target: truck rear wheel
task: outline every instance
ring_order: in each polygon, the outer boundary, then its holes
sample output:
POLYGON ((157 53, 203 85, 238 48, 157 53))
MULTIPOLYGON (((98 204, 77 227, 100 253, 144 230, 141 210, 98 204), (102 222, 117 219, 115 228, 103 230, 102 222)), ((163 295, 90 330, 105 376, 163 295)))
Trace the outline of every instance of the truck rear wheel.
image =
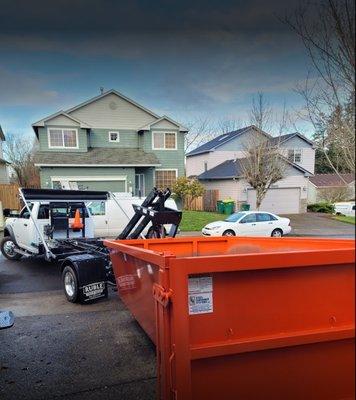
POLYGON ((71 266, 67 265, 63 270, 62 275, 63 288, 64 288, 65 295, 68 301, 74 303, 78 301, 79 295, 78 279, 75 271, 71 266))
POLYGON ((10 260, 19 260, 22 256, 15 251, 16 245, 14 241, 10 236, 7 236, 2 239, 0 246, 1 248, 1 253, 2 253, 4 257, 10 260))

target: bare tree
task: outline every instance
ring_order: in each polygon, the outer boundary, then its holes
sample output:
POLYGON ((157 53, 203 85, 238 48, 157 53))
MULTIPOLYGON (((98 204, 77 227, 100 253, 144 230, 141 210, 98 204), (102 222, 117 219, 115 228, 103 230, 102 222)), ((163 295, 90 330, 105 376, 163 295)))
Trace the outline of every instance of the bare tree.
POLYGON ((250 111, 250 123, 254 125, 259 129, 267 131, 271 130, 273 122, 273 110, 269 103, 266 99, 263 93, 259 92, 256 97, 253 97, 251 110, 250 111))
POLYGON ((319 149, 324 152, 325 156, 333 170, 343 179, 336 166, 328 155, 330 146, 338 147, 340 155, 351 172, 355 172, 355 155, 354 151, 355 141, 355 104, 354 100, 355 92, 355 5, 354 0, 321 0, 317 2, 303 2, 292 15, 287 16, 284 20, 296 33, 302 40, 313 67, 313 75, 309 74, 304 84, 298 86, 297 91, 301 94, 305 101, 308 120, 313 124, 316 132, 315 138, 319 149))
POLYGON ((213 127, 212 121, 207 117, 202 118, 200 117, 186 123, 185 124, 189 130, 185 137, 185 151, 186 153, 194 148, 199 146, 204 143, 212 139, 218 135, 213 127))
POLYGON ((217 125, 217 130, 219 133, 220 134, 225 134, 230 132, 235 131, 242 127, 242 125, 240 121, 236 119, 231 119, 225 118, 227 119, 222 119, 218 120, 217 125))
POLYGON ((256 190, 256 207, 258 210, 269 188, 275 183, 284 177, 287 162, 280 154, 278 145, 275 145, 273 141, 266 139, 258 139, 250 142, 246 147, 245 154, 245 158, 240 161, 244 179, 256 190))
POLYGON ((38 170, 34 164, 34 155, 36 148, 35 141, 31 139, 22 137, 18 135, 7 134, 6 137, 4 152, 5 157, 9 164, 11 169, 15 172, 15 178, 18 184, 23 187, 30 187, 39 186, 39 175, 38 170))

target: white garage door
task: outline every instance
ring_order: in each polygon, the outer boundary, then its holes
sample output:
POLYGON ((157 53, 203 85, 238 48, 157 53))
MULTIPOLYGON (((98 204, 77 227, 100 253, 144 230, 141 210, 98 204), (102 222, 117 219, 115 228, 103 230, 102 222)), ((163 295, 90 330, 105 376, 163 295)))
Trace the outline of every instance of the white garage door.
MULTIPOLYGON (((274 189, 269 189, 260 207, 260 211, 268 211, 277 214, 295 214, 299 213, 300 199, 300 188, 278 188, 274 189)), ((248 202, 251 206, 251 211, 256 209, 256 190, 248 190, 248 202)))

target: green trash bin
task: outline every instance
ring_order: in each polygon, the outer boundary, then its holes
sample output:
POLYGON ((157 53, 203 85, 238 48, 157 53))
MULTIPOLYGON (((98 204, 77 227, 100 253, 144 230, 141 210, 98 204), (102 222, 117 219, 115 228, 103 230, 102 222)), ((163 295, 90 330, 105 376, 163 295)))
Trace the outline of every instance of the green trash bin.
POLYGON ((249 211, 250 209, 250 204, 246 203, 245 203, 241 205, 241 211, 249 211))
POLYGON ((235 204, 232 200, 231 202, 225 202, 224 205, 225 206, 224 209, 224 213, 228 215, 232 214, 234 212, 234 208, 235 204))
POLYGON ((220 200, 218 201, 217 202, 217 206, 216 204, 217 210, 220 213, 224 213, 225 207, 224 202, 220 200))

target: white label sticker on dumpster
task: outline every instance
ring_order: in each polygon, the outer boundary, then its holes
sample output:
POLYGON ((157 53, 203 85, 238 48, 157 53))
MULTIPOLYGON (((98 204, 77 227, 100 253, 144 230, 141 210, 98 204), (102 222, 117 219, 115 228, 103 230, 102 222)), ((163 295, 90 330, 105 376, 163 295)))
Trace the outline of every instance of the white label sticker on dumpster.
POLYGON ((188 283, 188 297, 189 315, 208 313, 213 312, 213 284, 211 276, 206 276, 202 277, 194 277, 189 278, 188 283))

